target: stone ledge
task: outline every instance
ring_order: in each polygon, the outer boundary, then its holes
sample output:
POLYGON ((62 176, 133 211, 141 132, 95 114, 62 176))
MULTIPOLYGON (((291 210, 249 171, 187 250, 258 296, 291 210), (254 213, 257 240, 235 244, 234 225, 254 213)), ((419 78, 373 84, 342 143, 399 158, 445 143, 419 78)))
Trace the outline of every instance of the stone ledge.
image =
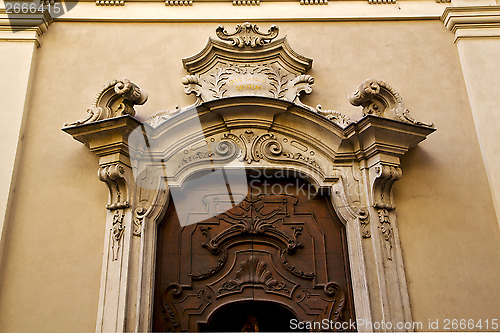
POLYGON ((46 32, 49 26, 53 21, 53 19, 48 11, 37 11, 33 13, 15 13, 7 14, 6 9, 2 8, 0 10, 0 41, 29 42, 34 42, 38 48, 40 46, 39 37, 45 32, 46 32))
POLYGON ((447 7, 441 17, 445 27, 456 35, 455 42, 462 38, 487 37, 500 37, 500 6, 469 6, 465 7, 447 7))

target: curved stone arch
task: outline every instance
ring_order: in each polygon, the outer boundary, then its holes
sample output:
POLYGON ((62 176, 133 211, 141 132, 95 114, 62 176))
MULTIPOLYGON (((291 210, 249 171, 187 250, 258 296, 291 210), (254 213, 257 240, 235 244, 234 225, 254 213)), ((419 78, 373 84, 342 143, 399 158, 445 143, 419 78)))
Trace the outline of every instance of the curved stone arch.
MULTIPOLYGON (((355 203, 349 198, 351 190, 347 187, 348 182, 360 186, 351 169, 359 168, 359 162, 352 160, 348 166, 339 165, 334 169, 337 153, 342 151, 345 138, 342 128, 319 115, 309 110, 285 101, 256 97, 251 98, 237 97, 204 103, 193 110, 196 114, 180 114, 165 121, 155 128, 140 129, 162 144, 155 148, 163 148, 169 140, 168 133, 193 119, 199 120, 207 139, 218 137, 213 144, 224 142, 224 134, 243 134, 249 130, 259 134, 255 136, 255 143, 261 136, 271 133, 275 136, 268 140, 287 139, 289 152, 296 147, 307 147, 306 153, 312 150, 322 172, 302 160, 297 161, 286 157, 272 158, 263 157, 238 164, 237 168, 280 171, 285 170, 298 172, 316 188, 328 191, 332 205, 341 221, 346 227, 350 272, 353 289, 356 318, 371 318, 369 295, 366 280, 366 269, 363 257, 361 223, 367 223, 368 217, 366 206, 362 201, 355 203), (312 136, 308 132, 311 128, 322 129, 323 141, 311 140, 312 136), (295 127, 289 125, 291 119, 295 118, 295 127), (294 148, 291 143, 293 139, 296 143, 294 148), (317 145, 312 145, 310 141, 316 141, 317 145)), ((141 331, 150 329, 152 316, 155 246, 158 225, 172 201, 168 185, 181 187, 189 177, 211 169, 215 165, 207 163, 186 163, 182 172, 170 178, 151 172, 158 177, 154 180, 144 178, 143 182, 157 184, 156 188, 145 188, 151 200, 141 202, 139 194, 142 189, 141 182, 137 180, 136 194, 135 223, 142 229, 140 250, 141 262, 139 283, 137 292, 138 304, 136 315, 139 319, 137 329, 141 331)), ((184 156, 183 152, 193 144, 193 140, 185 140, 185 137, 193 137, 191 126, 185 126, 185 136, 179 135, 176 140, 178 144, 160 151, 150 151, 152 157, 168 157, 162 160, 166 164, 180 161, 176 155, 184 156)), ((251 141, 244 142, 244 136, 240 136, 239 149, 252 152, 251 141)), ((221 159, 221 165, 229 160, 221 159)), ((153 161, 151 165, 159 165, 153 161)))

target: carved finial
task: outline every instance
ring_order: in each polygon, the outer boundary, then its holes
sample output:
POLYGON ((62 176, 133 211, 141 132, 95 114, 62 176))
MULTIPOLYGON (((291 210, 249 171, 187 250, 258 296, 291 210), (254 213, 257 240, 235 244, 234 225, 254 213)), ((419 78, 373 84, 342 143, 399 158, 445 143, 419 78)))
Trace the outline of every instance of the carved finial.
POLYGON ((246 22, 242 24, 238 24, 235 28, 235 32, 230 34, 225 30, 223 26, 218 26, 216 30, 216 34, 221 40, 230 41, 232 45, 235 45, 241 48, 245 46, 249 46, 254 47, 261 46, 270 42, 277 37, 279 32, 279 28, 275 25, 271 26, 267 33, 261 33, 257 25, 246 22))
POLYGON ((383 81, 368 79, 361 84, 354 93, 349 96, 350 103, 355 106, 363 106, 363 116, 370 114, 386 118, 433 128, 435 125, 417 121, 411 117, 409 110, 405 108, 402 98, 397 92, 383 81))
POLYGON ((118 80, 115 80, 103 87, 96 97, 93 104, 87 109, 88 115, 86 119, 63 125, 66 126, 70 126, 79 125, 128 114, 134 116, 135 114, 134 105, 141 105, 145 103, 148 97, 146 92, 142 91, 138 86, 126 79, 122 79, 118 80))

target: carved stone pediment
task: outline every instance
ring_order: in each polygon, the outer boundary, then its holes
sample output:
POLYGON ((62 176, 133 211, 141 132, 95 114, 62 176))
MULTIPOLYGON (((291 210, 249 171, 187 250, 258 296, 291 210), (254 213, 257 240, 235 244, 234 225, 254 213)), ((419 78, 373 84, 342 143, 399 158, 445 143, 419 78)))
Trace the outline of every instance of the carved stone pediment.
POLYGON ((228 33, 221 25, 216 30, 218 37, 228 42, 222 42, 209 38, 208 43, 202 51, 191 57, 183 59, 184 66, 190 74, 182 79, 187 94, 194 94, 198 97, 195 105, 216 99, 237 96, 260 96, 286 100, 301 105, 299 98, 300 93, 308 94, 312 92, 313 77, 305 73, 311 68, 312 60, 293 51, 287 42, 286 37, 272 41, 279 33, 278 27, 272 26, 267 33, 261 33, 255 24, 244 23, 236 26, 235 33, 228 33))

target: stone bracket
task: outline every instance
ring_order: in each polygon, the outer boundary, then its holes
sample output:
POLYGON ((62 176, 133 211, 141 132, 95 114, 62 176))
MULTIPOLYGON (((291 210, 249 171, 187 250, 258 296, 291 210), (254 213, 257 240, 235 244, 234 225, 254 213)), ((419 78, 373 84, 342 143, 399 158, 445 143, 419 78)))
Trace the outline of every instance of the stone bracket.
POLYGON ((390 165, 379 164, 372 168, 374 175, 371 190, 372 190, 371 201, 372 199, 371 205, 376 208, 389 209, 395 209, 395 205, 393 201, 392 192, 392 187, 395 181, 399 180, 402 176, 402 172, 400 168, 390 165))

